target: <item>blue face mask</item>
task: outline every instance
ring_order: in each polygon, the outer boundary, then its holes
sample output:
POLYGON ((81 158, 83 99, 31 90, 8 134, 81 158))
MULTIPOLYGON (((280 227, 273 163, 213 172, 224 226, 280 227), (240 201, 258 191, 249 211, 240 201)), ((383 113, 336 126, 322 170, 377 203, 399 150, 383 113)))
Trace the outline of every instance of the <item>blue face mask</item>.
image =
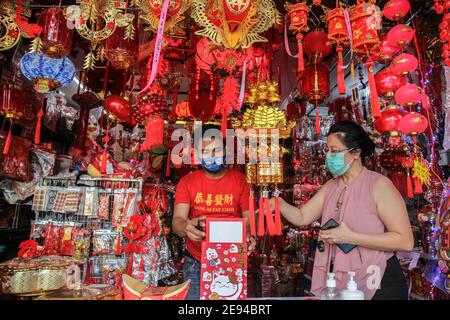
POLYGON ((325 163, 327 168, 330 172, 332 174, 335 176, 340 176, 347 172, 351 165, 354 159, 349 163, 347 165, 345 162, 345 153, 348 151, 353 150, 351 149, 348 150, 336 153, 327 153, 326 155, 326 159, 325 163))
POLYGON ((220 171, 225 165, 225 161, 223 157, 204 157, 203 156, 201 166, 207 171, 212 173, 216 173, 220 171))

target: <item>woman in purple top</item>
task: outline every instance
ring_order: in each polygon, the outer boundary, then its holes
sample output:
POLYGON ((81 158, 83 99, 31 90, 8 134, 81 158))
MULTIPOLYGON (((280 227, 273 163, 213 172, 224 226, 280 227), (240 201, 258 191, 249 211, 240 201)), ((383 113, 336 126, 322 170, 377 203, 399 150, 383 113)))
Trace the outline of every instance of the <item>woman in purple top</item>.
POLYGON ((280 198, 280 210, 283 216, 294 225, 303 226, 308 225, 320 218, 322 226, 333 218, 339 223, 338 227, 320 232, 317 251, 315 257, 311 291, 318 296, 326 284, 326 272, 334 272, 338 289, 345 289, 348 281, 348 271, 356 272, 355 280, 358 285, 358 289, 364 292, 365 299, 408 299, 408 291, 406 281, 395 254, 396 251, 412 251, 414 241, 406 207, 403 198, 389 179, 364 167, 365 160, 374 154, 375 145, 363 128, 352 121, 341 121, 331 127, 327 139, 327 147, 326 166, 335 178, 328 181, 317 193, 314 197, 300 208, 292 206, 280 198), (346 253, 338 246, 342 244, 356 245, 353 249, 346 253))

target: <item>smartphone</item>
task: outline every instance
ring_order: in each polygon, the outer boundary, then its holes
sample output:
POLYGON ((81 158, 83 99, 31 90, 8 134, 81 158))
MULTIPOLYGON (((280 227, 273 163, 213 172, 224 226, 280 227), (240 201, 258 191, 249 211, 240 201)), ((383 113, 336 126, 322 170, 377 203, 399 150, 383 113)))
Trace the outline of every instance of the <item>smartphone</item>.
MULTIPOLYGON (((321 228, 321 230, 327 230, 335 228, 339 226, 339 223, 334 219, 329 219, 321 228)), ((356 247, 358 247, 356 245, 352 244, 336 244, 337 247, 345 253, 348 253, 356 247)))

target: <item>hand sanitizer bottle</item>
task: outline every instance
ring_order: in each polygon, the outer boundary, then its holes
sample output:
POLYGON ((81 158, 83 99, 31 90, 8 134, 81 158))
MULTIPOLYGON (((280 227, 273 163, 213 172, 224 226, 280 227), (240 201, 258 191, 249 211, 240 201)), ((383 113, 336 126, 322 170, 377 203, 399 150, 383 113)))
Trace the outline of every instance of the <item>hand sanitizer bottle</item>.
POLYGON ((326 288, 322 290, 321 295, 321 300, 339 300, 339 293, 337 289, 336 288, 336 281, 334 278, 334 273, 329 272, 331 273, 327 273, 327 275, 326 288))
POLYGON ((355 272, 348 272, 349 277, 349 281, 347 284, 347 289, 342 291, 341 296, 342 300, 364 300, 364 293, 357 288, 357 284, 354 280, 355 272))

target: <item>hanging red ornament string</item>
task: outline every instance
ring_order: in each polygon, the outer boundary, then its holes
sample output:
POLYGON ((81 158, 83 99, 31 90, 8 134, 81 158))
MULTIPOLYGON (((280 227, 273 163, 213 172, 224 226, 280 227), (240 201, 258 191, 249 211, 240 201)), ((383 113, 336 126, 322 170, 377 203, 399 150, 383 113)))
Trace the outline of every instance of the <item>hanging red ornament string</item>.
POLYGON ((41 140, 41 133, 42 119, 44 115, 44 106, 45 98, 43 98, 42 101, 40 109, 37 115, 38 118, 35 133, 34 140, 34 144, 39 145, 41 140))
MULTIPOLYGON (((294 31, 297 35, 296 36, 298 47, 298 53, 296 57, 298 58, 298 72, 301 73, 304 71, 303 42, 303 32, 307 32, 309 30, 308 23, 308 12, 309 10, 306 3, 298 3, 294 4, 286 3, 285 6, 288 11, 290 18, 290 24, 289 29, 294 31)), ((288 50, 288 45, 284 47, 288 50)))

